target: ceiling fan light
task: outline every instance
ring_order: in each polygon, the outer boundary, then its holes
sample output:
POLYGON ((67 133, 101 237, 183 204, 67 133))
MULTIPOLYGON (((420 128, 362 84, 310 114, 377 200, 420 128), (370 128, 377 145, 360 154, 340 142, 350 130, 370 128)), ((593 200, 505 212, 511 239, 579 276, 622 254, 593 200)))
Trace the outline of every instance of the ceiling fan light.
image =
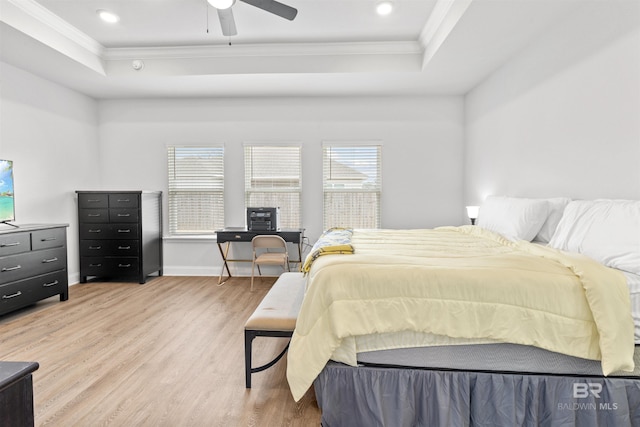
POLYGON ((230 8, 235 2, 235 0, 208 0, 208 3, 212 6, 217 9, 222 9, 222 10, 230 8))
POLYGON ((379 1, 376 7, 376 12, 380 15, 385 16, 383 15, 388 15, 393 11, 394 5, 392 1, 388 0, 381 0, 383 1, 379 1))
POLYGON ((120 20, 119 16, 114 13, 107 10, 100 9, 96 11, 97 15, 105 22, 110 23, 116 23, 120 20))

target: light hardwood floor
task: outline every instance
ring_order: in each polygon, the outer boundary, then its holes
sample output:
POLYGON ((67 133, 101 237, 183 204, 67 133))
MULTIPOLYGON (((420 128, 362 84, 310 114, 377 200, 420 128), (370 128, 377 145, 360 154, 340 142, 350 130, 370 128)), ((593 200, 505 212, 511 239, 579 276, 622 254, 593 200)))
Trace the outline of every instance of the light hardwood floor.
MULTIPOLYGON (((312 390, 297 404, 291 396, 285 376, 286 357, 269 370, 252 375, 252 389, 245 389, 243 325, 273 283, 273 277, 256 280, 254 293, 249 292, 249 278, 234 278, 217 287, 217 277, 163 277, 151 278, 146 284, 115 282, 78 284, 70 287, 70 299, 64 303, 53 297, 26 309, 0 317, 0 361, 37 361, 41 366, 34 374, 34 410, 36 426, 320 426, 320 413, 312 390)), ((260 338, 254 339, 254 366, 268 361, 286 345, 286 339, 260 338)))

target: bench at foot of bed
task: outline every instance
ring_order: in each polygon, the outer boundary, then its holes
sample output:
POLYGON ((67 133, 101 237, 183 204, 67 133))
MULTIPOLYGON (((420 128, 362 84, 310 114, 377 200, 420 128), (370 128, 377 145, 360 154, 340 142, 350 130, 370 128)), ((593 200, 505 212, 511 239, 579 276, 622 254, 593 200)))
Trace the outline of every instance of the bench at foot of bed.
POLYGON ((259 367, 252 368, 252 340, 257 337, 291 337, 295 328, 297 318, 302 302, 305 287, 303 274, 296 272, 286 272, 279 277, 245 324, 245 366, 246 388, 251 388, 251 374, 263 371, 271 367, 283 357, 288 348, 288 343, 279 355, 270 362, 259 367))

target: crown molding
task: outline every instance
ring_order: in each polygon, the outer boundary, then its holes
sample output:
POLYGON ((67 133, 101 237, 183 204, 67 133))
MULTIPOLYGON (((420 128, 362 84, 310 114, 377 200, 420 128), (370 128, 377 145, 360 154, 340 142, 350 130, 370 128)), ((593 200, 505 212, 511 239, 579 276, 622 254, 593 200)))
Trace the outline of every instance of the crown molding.
MULTIPOLYGON (((101 44, 78 29, 56 15, 33 0, 5 0, 10 4, 28 16, 40 22, 45 26, 68 39, 72 42, 96 56, 102 56, 105 49, 101 44)), ((11 22, 6 22, 14 27, 11 22)), ((4 20, 1 14, 0 19, 4 20)), ((22 28, 16 28, 22 30, 22 28)))
POLYGON ((0 12, 0 21, 38 42, 60 53, 66 57, 101 75, 105 75, 104 64, 102 58, 104 47, 96 41, 32 0, 4 0, 0 12))
POLYGON ((419 41, 424 50, 423 63, 423 68, 427 67, 426 66, 440 48, 453 29, 471 4, 473 0, 438 0, 423 29, 419 37, 419 41))
POLYGON ((249 73, 288 73, 349 72, 419 71, 424 49, 419 41, 337 42, 326 43, 260 44, 231 44, 179 46, 107 48, 33 0, 3 0, 7 6, 0 12, 0 19, 16 29, 82 65, 104 76, 142 75, 195 75, 249 73), (132 68, 131 60, 143 60, 148 66, 142 74, 140 68, 132 68), (258 61, 250 60, 259 57, 258 61))
POLYGON ((365 43, 317 43, 250 45, 232 45, 138 48, 113 48, 107 49, 104 56, 105 67, 109 76, 185 76, 259 74, 351 73, 368 72, 413 72, 420 71, 423 56, 421 47, 418 42, 367 42, 365 43), (145 65, 144 69, 132 67, 134 62, 143 61, 145 65))
POLYGON ((399 42, 361 42, 339 43, 306 43, 284 44, 250 44, 202 46, 195 46, 128 48, 105 48, 102 59, 109 61, 135 59, 164 59, 258 57, 297 57, 320 56, 367 55, 411 55, 422 54, 423 49, 418 41, 401 41, 399 42))

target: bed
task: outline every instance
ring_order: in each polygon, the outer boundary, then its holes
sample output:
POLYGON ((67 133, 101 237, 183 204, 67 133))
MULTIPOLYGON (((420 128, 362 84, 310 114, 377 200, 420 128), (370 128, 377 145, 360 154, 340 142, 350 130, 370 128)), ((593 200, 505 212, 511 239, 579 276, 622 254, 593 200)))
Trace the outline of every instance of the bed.
POLYGON ((640 202, 613 200, 580 201, 491 197, 481 206, 478 226, 445 227, 429 230, 328 230, 317 243, 302 267, 307 275, 307 289, 289 350, 287 376, 293 397, 297 400, 314 385, 324 427, 347 425, 492 425, 640 425, 640 376, 636 343, 640 287, 640 202))

